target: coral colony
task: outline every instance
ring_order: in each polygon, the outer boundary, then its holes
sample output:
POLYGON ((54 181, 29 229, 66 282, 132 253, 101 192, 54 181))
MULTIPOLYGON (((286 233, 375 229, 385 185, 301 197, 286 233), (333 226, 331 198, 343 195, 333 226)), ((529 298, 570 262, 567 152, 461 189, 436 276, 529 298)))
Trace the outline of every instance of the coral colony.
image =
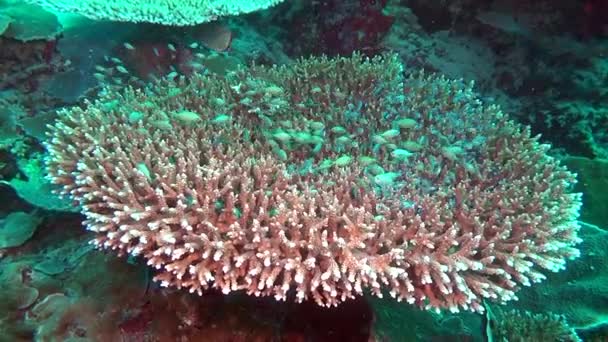
POLYGON ((209 22, 216 20, 220 17, 248 13, 268 8, 281 2, 284 0, 233 0, 229 1, 223 0, 146 0, 145 2, 117 0, 82 0, 78 1, 68 0, 27 0, 27 2, 33 3, 55 11, 76 13, 92 19, 101 20, 109 20, 122 22, 153 23, 176 26, 186 26, 209 22))
POLYGON ((468 84, 422 73, 406 74, 396 55, 368 59, 356 54, 350 57, 302 59, 290 66, 252 66, 222 76, 196 74, 190 77, 163 78, 142 89, 105 90, 98 100, 60 112, 58 121, 50 128, 47 164, 52 182, 61 186, 61 194, 72 198, 85 214, 87 228, 96 233, 95 246, 142 257, 158 271, 154 278, 162 284, 201 293, 209 288, 296 301, 312 300, 322 306, 334 306, 368 291, 377 296, 386 294, 426 309, 483 311, 483 299, 505 302, 516 298, 516 289, 544 280, 543 271, 560 271, 567 260, 578 256, 578 212, 581 205, 581 194, 570 192, 576 177, 546 153, 549 147, 530 135, 529 130, 509 120, 497 106, 482 104, 468 84))

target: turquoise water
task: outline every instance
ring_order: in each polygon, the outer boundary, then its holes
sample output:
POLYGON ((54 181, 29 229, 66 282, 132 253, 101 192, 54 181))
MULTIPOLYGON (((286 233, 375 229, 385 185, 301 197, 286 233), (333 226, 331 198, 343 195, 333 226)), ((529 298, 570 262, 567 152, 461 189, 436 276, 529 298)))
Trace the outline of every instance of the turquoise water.
POLYGON ((606 1, 511 3, 338 0, 318 1, 149 1, 145 5, 128 1, 0 0, 0 278, 4 289, 0 307, 0 341, 604 341, 606 337, 606 221, 608 97, 608 29, 606 1))

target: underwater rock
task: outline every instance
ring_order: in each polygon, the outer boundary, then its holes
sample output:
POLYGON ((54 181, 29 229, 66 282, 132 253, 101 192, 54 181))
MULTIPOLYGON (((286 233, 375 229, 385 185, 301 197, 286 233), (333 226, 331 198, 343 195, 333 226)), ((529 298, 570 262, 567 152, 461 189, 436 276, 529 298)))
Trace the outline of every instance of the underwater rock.
POLYGON ((16 121, 18 107, 11 106, 7 103, 1 100, 0 101, 0 147, 10 146, 13 142, 19 138, 19 135, 17 131, 17 119, 16 121))
POLYGON ((0 35, 2 35, 6 30, 9 26, 13 20, 10 16, 4 14, 0 14, 0 35))
POLYGON ((0 321, 6 320, 6 315, 10 315, 17 310, 22 310, 27 308, 34 304, 39 297, 39 290, 32 286, 28 282, 27 275, 29 271, 29 266, 27 262, 19 261, 5 261, 1 264, 0 281, 3 287, 2 294, 0 297, 0 321))
POLYGON ((45 179, 46 173, 42 165, 40 160, 30 155, 30 159, 18 161, 19 169, 26 178, 15 177, 8 181, 0 181, 0 183, 8 185, 13 188, 19 197, 32 205, 48 210, 71 212, 75 212, 78 210, 70 200, 63 199, 53 193, 54 186, 45 179))
POLYGON ((23 212, 13 212, 1 221, 0 232, 0 248, 8 248, 20 246, 32 237, 41 221, 40 217, 36 215, 23 212))
POLYGON ((578 182, 576 186, 577 190, 583 193, 583 206, 581 210, 581 220, 598 226, 603 229, 608 230, 608 160, 604 159, 590 159, 582 157, 573 157, 565 157, 563 161, 571 170, 577 173, 578 182))
POLYGON ((0 34, 6 37, 15 39, 23 42, 27 42, 35 40, 47 40, 54 39, 63 31, 57 17, 53 14, 44 10, 39 6, 17 2, 12 4, 10 0, 8 5, 3 5, 0 9, 0 34), (5 19, 10 17, 10 20, 5 19), (3 26, 6 26, 3 31, 3 26))

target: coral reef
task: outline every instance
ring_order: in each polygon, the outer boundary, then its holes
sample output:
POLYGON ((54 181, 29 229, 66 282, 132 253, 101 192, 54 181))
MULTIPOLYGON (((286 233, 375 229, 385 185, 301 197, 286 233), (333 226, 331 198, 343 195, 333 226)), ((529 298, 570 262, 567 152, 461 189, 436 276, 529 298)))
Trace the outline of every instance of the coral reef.
POLYGON ((501 312, 496 318, 492 330, 493 340, 504 342, 543 342, 547 341, 564 342, 581 342, 582 340, 577 335, 573 328, 570 327, 564 317, 559 315, 548 313, 539 313, 535 314, 527 311, 509 310, 511 311, 501 312))
POLYGON ((297 44, 289 44, 288 49, 293 55, 299 56, 327 54, 331 56, 340 55, 349 55, 356 51, 371 56, 382 51, 381 41, 392 26, 394 18, 383 11, 386 5, 387 0, 347 0, 343 1, 337 0, 307 3, 297 10, 291 23, 285 26, 289 29, 287 35, 291 42, 297 42, 297 44))
POLYGON ((574 146, 569 149, 591 158, 608 158, 608 110, 605 105, 608 101, 608 62, 603 58, 591 58, 585 67, 574 69, 570 77, 560 89, 564 89, 546 96, 545 100, 551 103, 550 109, 545 112, 546 116, 544 123, 548 131, 553 131, 555 135, 562 133, 561 137, 574 146))
POLYGON ((393 25, 383 42, 384 48, 397 50, 407 65, 438 71, 449 76, 474 80, 483 94, 488 96, 508 110, 515 119, 532 127, 533 132, 542 134, 543 140, 570 153, 592 158, 597 157, 603 158, 606 153, 606 116, 601 105, 603 98, 599 95, 605 84, 605 71, 599 56, 605 56, 608 50, 605 41, 600 40, 584 43, 572 37, 581 25, 575 21, 583 20, 581 4, 576 2, 516 2, 495 1, 488 3, 467 0, 450 2, 450 6, 443 6, 437 2, 412 1, 408 7, 397 1, 389 1, 386 12, 395 17, 399 25, 393 25))
POLYGON ((23 42, 28 42, 38 40, 55 40, 61 33, 62 29, 58 19, 55 15, 44 10, 40 7, 35 5, 26 4, 19 1, 9 0, 5 0, 0 9, 0 17, 9 18, 2 21, 6 24, 6 28, 0 23, 0 35, 4 37, 11 38, 23 42))
POLYGON ((583 339, 588 333, 598 330, 604 330, 604 335, 608 324, 608 313, 606 309, 606 298, 608 298, 608 266, 605 261, 608 256, 608 232, 604 229, 588 224, 583 224, 580 233, 583 241, 580 246, 581 257, 571 263, 566 271, 549 275, 547 281, 541 285, 524 289, 518 293, 520 301, 511 303, 511 307, 521 311, 544 312, 552 312, 566 317, 568 322, 583 339))
MULTIPOLYGON (((511 119, 531 126, 531 133, 556 147, 548 152, 578 176, 572 191, 582 193, 580 257, 561 272, 547 275, 547 281, 517 291, 518 301, 508 304, 520 312, 553 312, 564 317, 584 341, 605 341, 608 335, 607 268, 606 158, 608 149, 606 135, 607 31, 606 0, 561 1, 461 0, 443 1, 399 0, 289 1, 257 13, 199 25, 178 27, 146 23, 104 21, 45 10, 20 0, 0 0, 0 241, 0 283, 4 284, 0 304, 0 340, 13 342, 41 340, 116 341, 278 340, 303 341, 481 341, 482 314, 424 310, 391 299, 362 296, 333 308, 317 307, 314 301, 293 304, 297 283, 293 282, 284 302, 209 289, 201 297, 171 288, 158 288, 145 264, 146 257, 117 258, 91 249, 89 239, 107 239, 106 233, 86 233, 79 228, 83 217, 65 212, 81 210, 69 198, 61 201, 52 193, 40 160, 47 126, 57 118, 56 109, 75 105, 85 109, 97 107, 84 99, 129 98, 123 116, 111 114, 119 123, 111 129, 137 128, 162 139, 171 134, 185 147, 183 132, 196 132, 203 120, 211 130, 212 145, 241 151, 244 139, 225 142, 227 124, 257 122, 256 152, 285 167, 289 181, 300 185, 317 178, 359 181, 366 176, 373 183, 347 187, 355 204, 364 200, 355 191, 363 188, 382 199, 387 195, 375 180, 378 172, 400 172, 400 177, 386 179, 391 186, 421 191, 431 199, 447 199, 439 214, 422 208, 429 203, 404 196, 399 209, 420 217, 427 230, 417 230, 404 256, 420 253, 434 258, 441 255, 441 246, 414 246, 420 234, 428 234, 440 223, 443 229, 428 239, 437 239, 454 224, 465 235, 469 226, 452 216, 455 198, 437 196, 454 191, 455 187, 430 188, 435 181, 455 182, 459 162, 450 163, 441 151, 410 151, 404 138, 421 137, 395 124, 401 136, 380 140, 390 128, 364 123, 363 129, 379 142, 374 143, 340 120, 357 114, 391 121, 364 96, 352 98, 351 84, 327 81, 336 97, 325 103, 314 86, 326 84, 327 74, 300 89, 296 93, 310 100, 285 98, 293 112, 250 113, 264 96, 245 92, 277 84, 290 96, 293 90, 258 66, 256 75, 236 70, 245 65, 290 65, 296 57, 322 54, 350 56, 354 49, 369 57, 381 51, 397 51, 407 75, 421 68, 457 79, 472 80, 484 103, 498 103, 511 119), (167 100, 189 105, 203 103, 215 113, 190 109, 201 117, 190 125, 177 118, 177 106, 159 106, 169 116, 151 125, 148 107, 137 107, 129 86, 147 92, 141 103, 168 87, 182 87, 181 75, 192 76, 192 72, 224 75, 202 83, 210 89, 224 84, 225 91, 190 89, 167 100), (298 130, 317 136, 308 126, 319 120, 325 124, 323 150, 296 141, 298 130), (346 133, 329 132, 330 122, 317 119, 330 103, 346 133), (435 170, 444 162, 447 171, 420 176, 407 168, 419 162, 435 170), (216 107, 203 99, 209 92, 231 105, 216 107), (345 178, 359 162, 367 163, 359 174, 345 178), (240 93, 226 87, 244 79, 240 93), (173 131, 155 132, 169 121, 173 131), (390 159, 399 157, 404 172, 390 159), (171 81, 154 81, 167 76, 171 81)), ((492 210, 487 210, 475 224, 485 232, 471 261, 491 250, 484 245, 506 220, 491 228, 483 224, 492 210)), ((221 231, 215 241, 226 241, 225 224, 243 214, 238 200, 232 218, 226 212, 226 201, 215 201, 221 231)), ((441 293, 437 281, 423 285, 417 270, 427 266, 415 264, 406 269, 418 293, 441 293)), ((159 178, 165 172, 142 162, 124 166, 137 168, 126 182, 133 185, 141 172, 159 178)), ((418 120, 416 130, 433 129, 439 146, 445 146, 444 127, 418 120)), ((161 241, 154 245, 166 265, 171 263, 170 242, 161 241)), ((477 270, 458 270, 451 279, 486 276, 477 270)), ((174 191, 177 179, 147 180, 156 190, 163 181, 174 191)), ((113 217, 117 234, 135 223, 113 217)), ((518 257, 530 251, 513 242, 508 252, 518 257)), ((446 255, 457 255, 466 239, 459 234, 458 246, 447 248, 446 255)), ((349 236, 340 221, 334 227, 339 237, 349 236)), ((370 245, 354 249, 357 259, 365 256, 370 245)), ((482 157, 470 158, 475 148, 460 155, 467 163, 482 157)), ((536 333, 549 335, 552 325, 543 325, 536 333)), ((224 164, 205 164, 206 171, 224 168, 224 164)), ((289 258, 287 248, 279 244, 280 258, 289 258)), ((525 214, 509 212, 501 205, 501 217, 525 214)), ((283 284, 282 273, 274 280, 275 291, 283 284)), ((432 309, 430 297, 416 304, 432 309)), ((124 209, 105 209, 106 218, 124 209)), ((376 250, 384 256, 388 251, 387 243, 376 250)), ((171 155, 165 165, 173 166, 178 158, 171 155)), ((399 109, 406 117, 417 109, 399 109)), ((310 194, 325 189, 312 184, 310 194)), ((316 266, 326 270, 323 255, 316 266)), ((487 191, 504 191, 503 183, 487 191)), ((240 186, 225 191, 240 195, 240 186)), ((518 241, 517 229, 508 242, 518 241)), ((165 230, 180 231, 177 223, 165 230)), ((306 258, 307 246, 297 251, 306 258)), ((122 182, 112 170, 112 181, 122 182)), ((506 258, 491 265, 506 265, 506 258)), ((190 195, 182 202, 191 207, 190 195)), ((166 219, 173 213, 156 213, 166 219)), ((520 189, 503 198, 514 198, 520 189)), ((506 170, 506 163, 492 170, 506 170)), ((242 183, 220 180, 225 185, 242 183)), ((392 289, 377 279, 383 289, 392 289)), ((385 74, 376 81, 383 84, 385 74)))
POLYGON ((142 90, 128 89, 122 94, 108 89, 98 101, 61 111, 47 143, 50 180, 62 187, 61 193, 81 203, 87 228, 96 233, 95 246, 144 257, 157 270, 156 281, 199 293, 212 286, 226 293, 239 290, 258 296, 271 296, 284 301, 293 292, 297 301, 310 299, 321 305, 332 306, 362 293, 365 287, 379 297, 386 286, 391 295, 424 308, 483 311, 480 301, 487 297, 501 302, 514 299, 519 284, 528 285, 546 278, 539 270, 559 271, 567 259, 577 257, 579 194, 569 192, 575 177, 545 153, 549 149, 503 115, 497 106, 485 106, 476 98, 470 86, 440 77, 416 74, 404 80, 396 55, 367 60, 356 54, 349 58, 301 60, 290 67, 254 67, 233 72, 223 77, 208 75, 162 80, 142 90))
POLYGON ((131 22, 143 22, 177 26, 195 25, 216 20, 220 17, 248 13, 268 8, 282 2, 282 0, 162 0, 133 1, 113 0, 28 0, 28 1, 56 11, 76 13, 92 19, 131 22))
POLYGON ((21 159, 16 162, 20 172, 20 176, 13 177, 10 181, 0 180, 0 184, 5 184, 11 186, 20 198, 37 207, 48 210, 68 212, 79 210, 75 208, 70 200, 60 198, 53 193, 53 186, 45 179, 46 173, 42 163, 42 155, 40 153, 30 155, 28 159, 21 159))
POLYGON ((269 341, 275 339, 286 341, 333 341, 337 339, 356 342, 374 341, 370 331, 374 316, 369 305, 363 298, 347 303, 339 309, 320 308, 313 303, 300 304, 277 302, 269 298, 259 299, 237 294, 228 296, 210 290, 203 297, 151 286, 145 265, 133 260, 128 263, 115 257, 93 251, 79 226, 80 218, 75 215, 55 215, 46 217, 35 238, 30 240, 18 249, 10 249, 0 261, 0 280, 3 285, 0 303, 0 328, 3 340, 16 342, 27 341, 174 341, 269 341))

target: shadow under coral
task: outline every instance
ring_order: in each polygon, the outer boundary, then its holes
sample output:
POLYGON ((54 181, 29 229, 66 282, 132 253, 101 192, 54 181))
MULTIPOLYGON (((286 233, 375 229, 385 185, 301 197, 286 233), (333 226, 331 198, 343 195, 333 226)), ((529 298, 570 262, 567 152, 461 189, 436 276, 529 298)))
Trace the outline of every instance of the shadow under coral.
POLYGON ((60 340, 97 341, 361 341, 370 341, 373 316, 371 307, 364 298, 347 302, 337 308, 326 309, 311 303, 278 302, 271 298, 257 298, 238 293, 225 296, 215 291, 209 291, 202 296, 161 288, 152 283, 149 269, 136 260, 127 260, 92 249, 87 243, 91 236, 80 228, 80 216, 71 214, 49 214, 30 241, 16 249, 8 251, 0 262, 0 280, 6 287, 0 298, 0 331, 12 341, 47 341, 60 340))

